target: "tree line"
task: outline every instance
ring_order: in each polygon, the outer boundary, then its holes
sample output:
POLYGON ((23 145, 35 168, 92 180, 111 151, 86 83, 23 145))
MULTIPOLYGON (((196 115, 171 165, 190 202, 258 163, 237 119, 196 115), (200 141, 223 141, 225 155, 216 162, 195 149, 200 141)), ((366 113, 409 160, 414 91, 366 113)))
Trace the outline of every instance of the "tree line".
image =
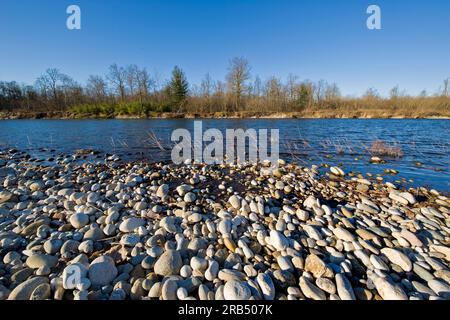
POLYGON ((223 81, 214 79, 207 73, 200 84, 190 85, 183 70, 177 66, 173 69, 170 80, 161 82, 156 75, 150 74, 147 70, 136 65, 120 66, 116 64, 111 65, 106 75, 91 75, 84 86, 57 69, 49 69, 39 76, 33 85, 25 85, 14 82, 0 81, 0 111, 12 112, 16 111, 27 112, 53 112, 103 116, 133 115, 146 116, 163 112, 212 114, 216 113, 257 112, 263 113, 276 112, 301 112, 307 110, 320 110, 345 108, 349 109, 363 106, 377 108, 407 108, 412 105, 434 108, 442 108, 447 112, 450 108, 450 78, 445 80, 437 93, 430 95, 425 91, 415 97, 409 96, 397 86, 391 89, 388 99, 381 97, 375 89, 369 88, 363 96, 358 98, 342 97, 338 85, 321 80, 316 82, 301 79, 297 76, 290 74, 284 81, 274 76, 264 80, 258 76, 252 77, 250 64, 245 58, 237 57, 230 60, 226 77, 223 81))

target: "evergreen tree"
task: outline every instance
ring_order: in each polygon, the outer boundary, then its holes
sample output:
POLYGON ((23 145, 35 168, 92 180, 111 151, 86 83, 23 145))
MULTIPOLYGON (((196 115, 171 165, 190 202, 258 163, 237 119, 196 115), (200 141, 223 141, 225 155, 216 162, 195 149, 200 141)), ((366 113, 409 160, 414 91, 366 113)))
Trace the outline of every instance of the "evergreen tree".
POLYGON ((189 85, 186 79, 184 72, 176 65, 172 73, 172 78, 168 88, 171 101, 176 106, 180 108, 182 107, 187 97, 189 85))

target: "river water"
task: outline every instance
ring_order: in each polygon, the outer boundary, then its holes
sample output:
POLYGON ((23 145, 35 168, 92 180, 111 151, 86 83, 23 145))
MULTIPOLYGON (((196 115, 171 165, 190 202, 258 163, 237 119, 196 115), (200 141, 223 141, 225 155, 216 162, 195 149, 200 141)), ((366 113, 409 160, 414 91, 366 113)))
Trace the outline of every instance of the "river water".
MULTIPOLYGON (((421 186, 431 187, 442 191, 450 191, 450 120, 362 119, 207 119, 202 120, 202 129, 216 128, 222 131, 229 129, 279 129, 280 137, 280 153, 282 158, 304 165, 320 164, 341 165, 346 172, 381 174, 385 180, 416 187, 421 186), (373 143, 380 140, 383 145, 394 151, 396 157, 381 156, 386 163, 374 165, 369 162, 374 153, 373 143), (385 174, 385 169, 393 169, 398 171, 397 175, 385 174)), ((93 149, 106 153, 117 154, 126 160, 143 160, 152 161, 169 160, 173 144, 170 140, 173 130, 183 128, 193 131, 195 119, 153 119, 149 120, 0 120, 0 149, 15 148, 29 152, 36 159, 46 159, 60 152, 73 152, 78 149, 93 149)))

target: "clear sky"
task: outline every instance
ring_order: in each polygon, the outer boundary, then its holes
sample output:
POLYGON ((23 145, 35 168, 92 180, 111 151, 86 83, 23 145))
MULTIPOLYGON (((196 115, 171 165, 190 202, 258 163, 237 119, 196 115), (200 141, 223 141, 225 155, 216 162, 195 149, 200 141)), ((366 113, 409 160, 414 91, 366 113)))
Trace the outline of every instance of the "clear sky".
POLYGON ((412 94, 418 94, 423 88, 434 94, 444 78, 450 77, 450 1, 444 0, 266 0, 33 0, 0 0, 0 80, 15 80, 32 84, 42 70, 54 66, 83 84, 90 74, 104 74, 111 63, 125 64, 135 63, 159 74, 162 78, 167 77, 175 64, 182 67, 191 83, 198 83, 208 71, 214 79, 224 79, 229 59, 235 56, 245 56, 251 63, 252 73, 264 79, 272 75, 285 79, 289 73, 298 74, 301 79, 324 80, 337 83, 345 95, 359 95, 369 87, 375 87, 383 94, 396 85, 412 94), (82 11, 82 30, 71 31, 66 28, 66 7, 72 4, 79 5, 82 11), (382 12, 382 30, 368 30, 366 26, 366 9, 371 4, 380 5, 382 12))

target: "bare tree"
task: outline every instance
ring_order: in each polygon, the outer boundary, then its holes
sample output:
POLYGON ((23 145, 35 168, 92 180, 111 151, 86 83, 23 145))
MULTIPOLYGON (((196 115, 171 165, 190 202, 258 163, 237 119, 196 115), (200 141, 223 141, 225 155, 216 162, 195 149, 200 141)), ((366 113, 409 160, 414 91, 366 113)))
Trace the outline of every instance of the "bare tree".
POLYGON ((213 96, 214 105, 217 106, 220 111, 225 111, 226 109, 226 84, 221 81, 217 81, 216 83, 214 97, 213 96))
POLYGON ((120 67, 116 64, 114 64, 110 66, 109 71, 107 78, 116 92, 116 94, 121 98, 119 99, 123 100, 126 98, 126 86, 127 74, 126 70, 122 67, 120 67))
POLYGON ((83 101, 83 89, 81 85, 69 76, 63 74, 61 77, 61 89, 64 106, 65 107, 67 107, 71 105, 74 105, 83 101))
POLYGON ((325 95, 326 88, 327 86, 327 82, 323 80, 319 80, 315 86, 314 85, 315 99, 317 103, 319 103, 324 99, 325 95))
POLYGON ((367 89, 363 96, 364 98, 371 99, 377 99, 379 98, 379 94, 377 90, 374 88, 371 88, 367 89))
POLYGON ((258 76, 256 76, 252 86, 253 90, 253 96, 256 97, 260 97, 262 94, 263 88, 261 78, 258 76))
POLYGON ((205 102, 201 104, 203 110, 201 111, 205 111, 206 107, 210 112, 214 111, 212 109, 212 97, 214 89, 215 84, 209 73, 207 73, 204 78, 201 82, 200 88, 200 92, 199 92, 204 101, 205 102))
POLYGON ((60 99, 60 94, 63 83, 63 80, 67 82, 68 76, 61 73, 58 69, 54 68, 50 68, 45 71, 45 73, 39 77, 36 81, 36 87, 46 96, 51 98, 53 105, 62 107, 60 99))
POLYGON ((94 75, 90 75, 88 79, 86 88, 88 95, 89 95, 94 98, 96 102, 104 101, 107 96, 107 84, 103 77, 94 75))
POLYGON ((340 90, 336 83, 332 83, 331 85, 327 85, 325 91, 325 99, 328 101, 333 101, 339 99, 341 95, 340 90))
POLYGON ((209 73, 207 73, 204 78, 201 82, 201 88, 200 88, 202 96, 206 98, 209 98, 212 94, 213 89, 214 85, 214 79, 213 81, 209 73))
POLYGON ((136 77, 137 87, 140 103, 142 104, 144 100, 148 97, 150 89, 154 84, 154 83, 149 74, 145 68, 141 69, 138 69, 136 73, 136 77))
POLYGON ((274 77, 270 77, 266 82, 265 87, 265 95, 270 109, 273 110, 281 111, 283 109, 284 103, 284 95, 283 88, 282 84, 280 80, 274 77))
POLYGON ((130 96, 134 96, 136 92, 138 86, 137 81, 139 70, 138 66, 133 64, 134 65, 129 65, 126 69, 126 81, 127 83, 130 96))
POLYGON ((391 89, 389 93, 389 95, 391 99, 395 99, 399 97, 400 93, 400 90, 398 85, 397 85, 391 89))
POLYGON ((229 71, 227 75, 227 80, 228 90, 231 95, 233 100, 234 110, 237 110, 241 107, 242 103, 243 94, 246 90, 246 82, 250 77, 250 69, 249 62, 245 58, 239 57, 235 57, 230 62, 229 71))
POLYGON ((286 84, 288 96, 289 101, 291 101, 295 100, 297 82, 298 80, 298 76, 291 74, 289 74, 287 80, 287 84, 286 84))
POLYGON ((54 75, 56 71, 56 69, 47 69, 45 73, 37 78, 36 83, 36 87, 40 90, 42 94, 44 94, 48 96, 52 96, 55 101, 57 97, 56 81, 54 75))
POLYGON ((450 78, 448 78, 443 81, 442 94, 442 96, 446 97, 450 96, 450 78))

